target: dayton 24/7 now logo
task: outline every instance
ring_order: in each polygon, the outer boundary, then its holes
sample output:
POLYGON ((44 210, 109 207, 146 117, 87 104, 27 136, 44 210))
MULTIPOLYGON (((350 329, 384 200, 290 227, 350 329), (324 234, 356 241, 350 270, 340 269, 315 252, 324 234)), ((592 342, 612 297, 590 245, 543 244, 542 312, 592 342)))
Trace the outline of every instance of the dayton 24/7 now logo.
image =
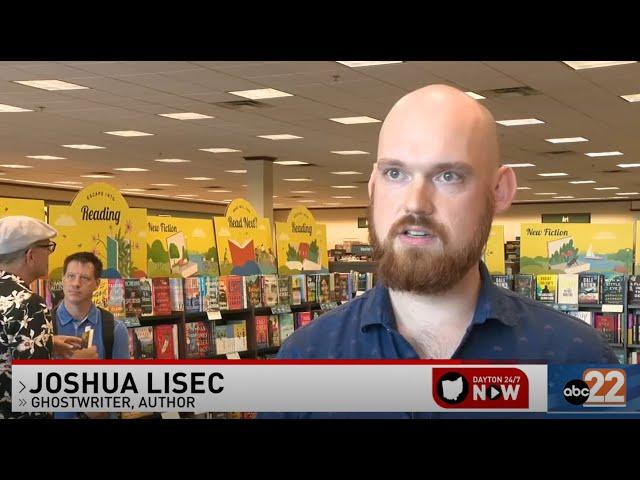
POLYGON ((455 368, 433 368, 433 396, 436 403, 441 407, 451 409, 507 409, 511 408, 524 409, 529 408, 529 382, 527 376, 522 370, 511 367, 472 367, 468 368, 459 367, 455 368))
POLYGON ((577 379, 571 380, 565 384, 563 391, 563 395, 566 401, 574 405, 581 405, 595 407, 618 407, 626 405, 626 390, 627 384, 626 377, 626 373, 624 369, 590 368, 583 371, 582 379, 577 379))

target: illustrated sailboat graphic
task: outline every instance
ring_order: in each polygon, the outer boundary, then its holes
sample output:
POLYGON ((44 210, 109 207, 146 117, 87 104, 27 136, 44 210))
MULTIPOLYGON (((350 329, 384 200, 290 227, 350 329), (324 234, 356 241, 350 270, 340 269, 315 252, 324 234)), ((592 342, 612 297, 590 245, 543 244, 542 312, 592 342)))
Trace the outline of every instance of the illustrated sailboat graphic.
POLYGON ((592 244, 590 244, 586 254, 584 258, 587 259, 596 260, 600 260, 604 258, 602 256, 594 255, 592 247, 592 244))

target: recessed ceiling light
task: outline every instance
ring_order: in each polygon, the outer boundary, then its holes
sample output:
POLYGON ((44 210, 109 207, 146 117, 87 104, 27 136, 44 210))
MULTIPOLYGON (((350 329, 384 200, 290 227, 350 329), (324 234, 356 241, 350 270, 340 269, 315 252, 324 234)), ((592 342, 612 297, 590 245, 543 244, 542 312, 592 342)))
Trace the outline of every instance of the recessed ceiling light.
POLYGON ((65 157, 61 157, 46 155, 37 155, 33 156, 26 156, 26 158, 36 159, 41 160, 62 160, 67 158, 65 157))
POLYGON ((622 95, 621 98, 629 102, 639 102, 640 100, 640 93, 636 93, 638 94, 622 95))
POLYGON ((245 169, 237 169, 235 170, 226 170, 224 171, 228 173, 239 174, 243 174, 247 173, 247 170, 245 169))
POLYGON ((115 168, 113 169, 117 171, 130 172, 144 172, 149 171, 149 169, 134 167, 121 167, 119 168, 115 168))
POLYGON ((361 172, 353 171, 333 171, 332 174, 339 175, 357 175, 362 174, 361 172))
POLYGON ((348 67, 355 68, 384 65, 391 64, 403 63, 403 61, 338 61, 336 62, 348 67))
POLYGON ((274 161, 273 163, 281 165, 289 166, 302 165, 309 165, 309 163, 307 162, 291 160, 292 161, 274 161))
POLYGON ((312 180, 308 178, 285 178, 282 180, 286 181, 297 182, 307 182, 312 180))
POLYGON ((593 180, 585 180, 583 181, 571 181, 568 183, 573 184, 592 184, 597 182, 593 180))
POLYGON ((167 183, 153 183, 152 186, 158 186, 165 187, 176 186, 175 184, 167 183))
POLYGON ((546 192, 542 193, 535 193, 535 195, 557 195, 557 193, 555 192, 546 192))
POLYGON ((161 116, 178 120, 188 120, 207 119, 211 119, 215 117, 207 115, 191 112, 182 112, 184 113, 179 113, 157 114, 161 116))
POLYGON ((234 153, 241 152, 241 150, 234 149, 228 148, 203 148, 198 150, 209 152, 212 153, 234 153))
POLYGON ((288 134, 276 134, 274 135, 260 135, 257 137, 261 138, 273 140, 286 140, 299 139, 304 138, 299 136, 288 134))
POLYGON ((316 201, 312 199, 306 199, 304 200, 298 200, 299 203, 312 203, 316 201))
POLYGON ((360 155, 369 154, 369 152, 357 150, 345 150, 343 151, 332 151, 330 152, 336 154, 341 155, 360 155))
POLYGON ((95 149, 104 149, 107 147, 93 145, 85 144, 72 144, 68 145, 62 145, 62 147, 74 149, 88 150, 95 149))
POLYGON ((535 164, 527 163, 515 163, 513 164, 504 164, 503 166, 514 168, 520 168, 531 167, 535 167, 535 164))
POLYGON ((247 187, 247 185, 245 184, 243 184, 242 187, 247 187))
POLYGON ((81 177, 88 178, 114 178, 114 176, 113 175, 99 174, 90 174, 86 175, 81 175, 81 177))
POLYGON ((231 91, 227 93, 245 98, 256 100, 259 99, 263 99, 285 97, 293 96, 292 94, 278 90, 270 88, 263 89, 257 89, 238 91, 231 91))
POLYGON ((640 193, 640 192, 631 192, 621 193, 617 192, 616 195, 639 195, 640 193))
POLYGON ((350 199, 354 197, 350 196, 333 196, 330 198, 339 199, 350 199))
POLYGON ((531 190, 531 187, 521 186, 522 187, 517 187, 517 190, 531 190))
POLYGON ((585 69, 606 67, 634 63, 637 61, 562 61, 567 65, 575 70, 580 70, 585 69))
POLYGON ((464 93, 475 100, 482 100, 487 98, 483 96, 478 94, 471 91, 468 91, 464 93))
POLYGON ((558 172, 555 172, 551 173, 540 173, 536 175, 546 177, 551 177, 568 176, 568 174, 566 173, 558 172))
POLYGON ((0 112, 5 113, 29 112, 31 112, 34 110, 26 109, 22 108, 4 104, 0 104, 0 112))
POLYGON ((225 199, 221 201, 224 203, 231 203, 232 201, 232 199, 225 199))
POLYGON ((555 196, 551 198, 558 199, 571 199, 576 198, 573 196, 555 196))
POLYGON ((23 85, 50 91, 63 90, 70 90, 89 89, 89 87, 79 85, 63 81, 57 80, 28 80, 26 81, 14 81, 14 83, 22 84, 23 85))
POLYGON ((618 151, 612 151, 608 152, 592 152, 586 153, 584 154, 590 157, 595 157, 614 156, 618 156, 623 155, 623 153, 618 151))
POLYGON ((295 191, 291 191, 291 193, 306 194, 310 193, 314 193, 313 191, 305 190, 293 190, 295 191))
POLYGON ((619 187, 594 187, 595 190, 619 190, 619 187))
POLYGON ((59 184, 72 185, 80 185, 84 184, 82 182, 70 181, 57 181, 53 183, 55 183, 59 184))
POLYGON ((120 189, 121 192, 144 192, 145 190, 146 189, 132 188, 123 188, 125 189, 120 189))
POLYGON ((124 130, 122 131, 115 131, 103 132, 106 134, 125 137, 133 137, 148 136, 152 136, 155 134, 143 132, 131 130, 124 130))
POLYGON ((338 189, 356 189, 357 187, 358 186, 350 185, 333 185, 330 187, 338 189))
POLYGON ((518 126, 525 125, 544 124, 545 122, 538 119, 532 118, 528 118, 524 119, 519 119, 505 120, 497 121, 495 122, 504 126, 518 126))
POLYGON ((381 121, 377 119, 371 117, 365 116, 358 116, 354 117, 350 117, 332 118, 328 119, 338 123, 350 125, 354 124, 375 123, 380 123, 381 121))
POLYGON ((640 167, 640 163, 627 163, 625 164, 619 164, 616 166, 623 168, 631 168, 640 167))
POLYGON ((186 177, 183 179, 190 180, 199 181, 203 181, 214 180, 214 178, 208 177, 186 177))
POLYGON ((231 191, 230 190, 220 189, 209 189, 208 192, 215 193, 231 193, 231 191))
POLYGON ((565 138, 555 138, 545 139, 545 141, 555 144, 568 143, 586 142, 590 140, 583 137, 567 137, 565 138))
POLYGON ((178 194, 180 195, 176 195, 176 197, 182 197, 187 198, 192 197, 196 197, 199 195, 195 194, 178 194))
POLYGON ((19 164, 2 164, 4 165, 0 165, 0 167, 6 168, 17 169, 23 169, 34 168, 31 166, 19 164))
POLYGON ((162 163, 187 163, 191 162, 190 160, 174 158, 168 158, 164 159, 155 159, 154 161, 162 163))
POLYGON ((335 206, 342 205, 342 203, 338 202, 326 202, 328 203, 323 203, 323 205, 328 206, 335 206))

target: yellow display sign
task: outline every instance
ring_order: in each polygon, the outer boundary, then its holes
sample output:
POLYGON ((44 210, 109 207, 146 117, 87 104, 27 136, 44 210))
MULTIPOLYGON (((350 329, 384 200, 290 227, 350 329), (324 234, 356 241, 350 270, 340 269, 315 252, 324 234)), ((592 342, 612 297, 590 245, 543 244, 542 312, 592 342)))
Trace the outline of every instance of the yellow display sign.
POLYGON ((97 183, 88 186, 77 193, 70 206, 59 206, 53 205, 49 207, 49 222, 60 233, 56 240, 58 247, 49 259, 49 277, 53 280, 60 280, 62 276, 62 268, 64 260, 68 255, 80 251, 89 251, 97 255, 103 263, 103 278, 130 278, 146 276, 147 251, 146 246, 146 209, 130 209, 120 192, 111 185, 104 183, 97 183))
POLYGON ((633 266, 633 224, 629 222, 624 224, 575 224, 557 223, 521 224, 520 269, 522 273, 544 274, 555 273, 574 273, 587 272, 609 274, 630 274, 633 266))
POLYGON ((306 207, 297 207, 290 211, 286 222, 276 222, 276 238, 278 266, 278 274, 283 275, 288 275, 312 272, 321 272, 328 273, 328 252, 326 246, 326 226, 317 224, 311 212, 306 207))
POLYGON ((147 216, 147 272, 149 277, 184 277, 209 275, 214 277, 219 275, 218 257, 215 241, 213 223, 212 219, 177 218, 156 216, 147 216))
POLYGON ((228 205, 224 217, 214 217, 217 248, 219 258, 221 275, 235 274, 239 275, 272 274, 276 273, 275 255, 272 248, 272 238, 270 224, 268 219, 258 217, 254 207, 247 201, 243 199, 235 199, 228 205))
POLYGON ((31 217, 45 222, 44 205, 44 201, 40 200, 9 198, 0 197, 0 219, 7 216, 20 215, 31 217))
POLYGON ((504 225, 492 225, 484 252, 484 261, 490 274, 505 275, 504 235, 504 225))

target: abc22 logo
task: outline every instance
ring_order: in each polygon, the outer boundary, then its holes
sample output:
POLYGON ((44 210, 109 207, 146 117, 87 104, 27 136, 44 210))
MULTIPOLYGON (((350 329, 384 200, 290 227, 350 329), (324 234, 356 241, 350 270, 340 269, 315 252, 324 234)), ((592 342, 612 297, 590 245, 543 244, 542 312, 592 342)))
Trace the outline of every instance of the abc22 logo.
POLYGON ((625 369, 589 368, 583 371, 582 379, 577 379, 571 380, 565 384, 562 394, 567 402, 573 405, 580 405, 592 407, 622 407, 626 406, 627 380, 625 369))

